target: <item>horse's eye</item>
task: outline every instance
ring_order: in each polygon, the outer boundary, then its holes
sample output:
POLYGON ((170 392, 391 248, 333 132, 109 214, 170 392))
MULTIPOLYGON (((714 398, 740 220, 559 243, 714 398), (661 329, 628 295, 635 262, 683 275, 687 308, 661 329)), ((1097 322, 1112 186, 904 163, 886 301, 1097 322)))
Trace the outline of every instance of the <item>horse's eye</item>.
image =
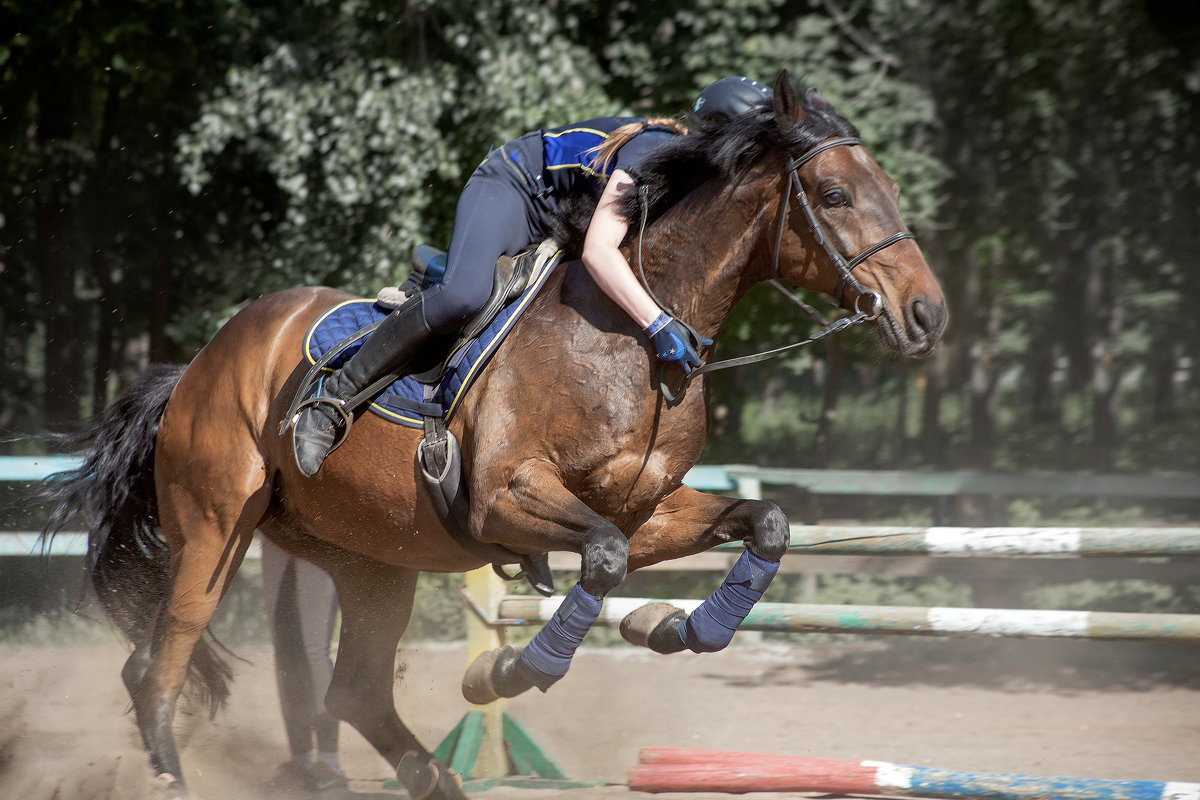
POLYGON ((846 192, 840 188, 832 188, 825 192, 824 197, 826 204, 832 207, 840 207, 848 204, 848 196, 846 192))

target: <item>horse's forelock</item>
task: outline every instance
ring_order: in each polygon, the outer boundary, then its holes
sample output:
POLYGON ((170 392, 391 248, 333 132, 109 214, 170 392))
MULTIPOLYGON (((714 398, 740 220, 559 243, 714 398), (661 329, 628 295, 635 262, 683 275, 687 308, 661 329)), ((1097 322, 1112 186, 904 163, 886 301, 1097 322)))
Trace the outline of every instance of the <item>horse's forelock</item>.
POLYGON ((856 127, 847 120, 836 113, 833 109, 823 98, 818 98, 822 101, 816 106, 805 105, 806 121, 791 130, 786 145, 789 151, 794 157, 798 157, 826 139, 837 137, 858 137, 859 133, 856 127))

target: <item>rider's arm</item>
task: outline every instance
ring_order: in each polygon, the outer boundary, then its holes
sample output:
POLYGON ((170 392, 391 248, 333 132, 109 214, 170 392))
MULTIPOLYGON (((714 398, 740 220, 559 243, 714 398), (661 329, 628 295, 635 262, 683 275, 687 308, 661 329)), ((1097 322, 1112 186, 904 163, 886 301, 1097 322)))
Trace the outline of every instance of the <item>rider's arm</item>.
POLYGON ((662 311, 638 281, 619 248, 628 230, 628 224, 618 210, 622 194, 634 186, 632 176, 620 169, 614 169, 588 226, 581 260, 597 285, 643 329, 651 325, 662 311))

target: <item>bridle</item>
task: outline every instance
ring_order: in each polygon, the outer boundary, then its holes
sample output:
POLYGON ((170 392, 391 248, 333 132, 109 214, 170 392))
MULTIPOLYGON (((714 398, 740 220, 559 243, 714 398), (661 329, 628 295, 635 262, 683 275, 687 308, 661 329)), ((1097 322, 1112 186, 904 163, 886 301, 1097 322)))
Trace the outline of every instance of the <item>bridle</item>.
MULTIPOLYGON (((776 234, 772 256, 772 277, 768 282, 823 327, 806 339, 778 348, 746 356, 711 363, 700 367, 685 375, 680 391, 688 380, 704 373, 763 361, 819 340, 828 335, 861 323, 873 321, 886 312, 879 294, 864 287, 852 274, 853 269, 868 258, 902 240, 915 238, 910 231, 899 231, 868 247, 847 261, 832 242, 814 213, 799 177, 799 169, 814 157, 832 148, 842 146, 862 146, 861 140, 855 137, 838 137, 821 142, 797 158, 789 157, 785 165, 787 185, 781 197, 776 223, 776 234), (856 292, 851 315, 828 322, 818 311, 795 295, 780 282, 780 253, 793 190, 799 206, 818 244, 823 248, 839 274, 839 279, 833 295, 836 302, 848 287, 856 292)), ((668 401, 675 401, 676 395, 665 382, 665 363, 659 369, 660 390, 668 401)), ((649 289, 642 266, 641 243, 643 236, 638 237, 638 266, 643 285, 660 307, 664 307, 649 289)), ((680 320, 693 340, 693 347, 698 344, 700 337, 687 323, 680 320)), ((646 226, 648 208, 643 195, 642 202, 642 234, 646 226)))
POLYGON ((799 178, 799 169, 817 155, 838 146, 862 146, 862 141, 854 137, 840 137, 820 143, 797 159, 790 159, 785 167, 788 177, 788 187, 782 195, 773 254, 773 275, 771 282, 790 296, 792 295, 779 284, 780 274, 779 262, 782 237, 787 217, 791 193, 793 188, 801 209, 817 243, 821 245, 839 273, 839 280, 833 295, 835 300, 841 297, 845 288, 849 286, 857 295, 853 307, 857 313, 861 308, 860 301, 865 297, 871 298, 871 309, 865 313, 864 321, 874 320, 883 312, 882 301, 876 292, 864 288, 852 274, 853 269, 871 256, 904 239, 915 239, 910 231, 900 231, 870 246, 847 261, 833 244, 815 215, 799 178))

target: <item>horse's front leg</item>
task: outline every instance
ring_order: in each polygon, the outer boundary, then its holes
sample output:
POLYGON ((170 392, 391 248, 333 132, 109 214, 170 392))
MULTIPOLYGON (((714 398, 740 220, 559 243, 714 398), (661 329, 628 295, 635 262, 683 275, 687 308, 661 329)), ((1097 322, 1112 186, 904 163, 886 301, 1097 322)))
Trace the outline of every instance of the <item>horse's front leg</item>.
POLYGON ((520 541, 505 539, 506 544, 546 551, 567 550, 581 554, 581 576, 553 617, 524 648, 508 646, 481 654, 469 668, 463 680, 463 696, 472 703, 485 704, 501 697, 513 697, 535 686, 544 692, 565 675, 576 650, 600 613, 604 597, 624 580, 628 566, 629 541, 616 526, 595 512, 563 486, 554 470, 542 462, 533 462, 516 471, 504 490, 493 497, 482 526, 488 531, 511 531, 520 541))
POLYGON ((632 569, 696 553, 721 543, 742 540, 747 546, 721 585, 691 614, 665 603, 653 603, 631 612, 621 623, 621 633, 628 641, 666 654, 688 649, 698 653, 714 652, 725 648, 742 622, 770 584, 790 543, 790 528, 781 510, 773 503, 716 496, 681 487, 662 501, 654 515, 632 534, 629 561, 632 569))

